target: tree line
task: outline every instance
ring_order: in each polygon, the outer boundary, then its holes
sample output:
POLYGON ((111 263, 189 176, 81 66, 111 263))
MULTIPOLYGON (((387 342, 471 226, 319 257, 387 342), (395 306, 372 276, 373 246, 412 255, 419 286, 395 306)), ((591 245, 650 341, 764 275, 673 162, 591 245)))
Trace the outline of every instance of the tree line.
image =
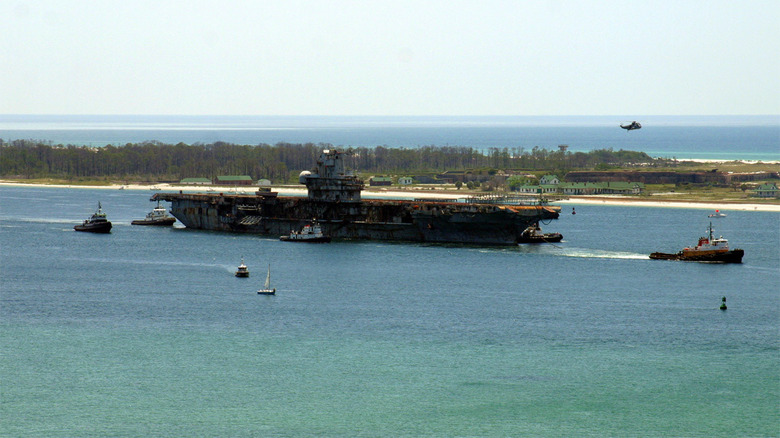
MULTIPOLYGON (((166 144, 154 141, 116 146, 92 147, 69 145, 55 145, 45 142, 26 140, 5 141, 0 138, 0 176, 19 178, 51 178, 68 179, 103 178, 144 181, 176 181, 190 177, 214 178, 219 175, 248 175, 255 179, 265 178, 277 183, 297 181, 299 171, 312 169, 323 149, 333 149, 334 145, 322 143, 293 144, 289 143, 242 145, 220 142, 209 144, 166 144)), ((572 152, 535 147, 529 150, 522 148, 490 148, 485 151, 469 147, 450 147, 428 146, 417 148, 392 148, 385 146, 337 148, 348 153, 347 165, 361 174, 401 174, 436 173, 451 170, 487 169, 557 170, 564 174, 566 170, 598 168, 606 166, 659 165, 666 160, 655 159, 642 152, 606 149, 583 152, 572 152)))

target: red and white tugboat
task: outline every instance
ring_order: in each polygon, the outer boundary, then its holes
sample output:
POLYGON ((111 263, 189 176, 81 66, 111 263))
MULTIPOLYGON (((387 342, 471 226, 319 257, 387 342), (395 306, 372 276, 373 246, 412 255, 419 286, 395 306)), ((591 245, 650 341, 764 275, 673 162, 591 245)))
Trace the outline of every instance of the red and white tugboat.
POLYGON ((657 252, 650 254, 650 259, 691 261, 701 262, 724 263, 741 263, 744 252, 742 249, 729 249, 728 240, 721 236, 718 238, 713 238, 713 232, 712 223, 710 222, 708 232, 708 236, 700 237, 697 245, 693 248, 687 247, 677 253, 673 254, 663 253, 657 252))

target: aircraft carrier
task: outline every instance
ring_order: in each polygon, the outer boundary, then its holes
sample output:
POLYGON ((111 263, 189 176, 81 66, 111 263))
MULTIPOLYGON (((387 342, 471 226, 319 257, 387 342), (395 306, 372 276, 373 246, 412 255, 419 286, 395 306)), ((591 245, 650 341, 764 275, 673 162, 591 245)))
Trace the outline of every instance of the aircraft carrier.
POLYGON ((188 228, 217 231, 249 233, 279 237, 301 228, 315 219, 322 227, 324 234, 336 239, 355 239, 474 244, 481 245, 515 245, 520 241, 524 229, 540 221, 557 218, 559 212, 554 208, 542 205, 509 205, 441 201, 360 199, 364 183, 344 166, 344 154, 336 150, 324 150, 313 170, 300 172, 299 182, 307 186, 308 197, 279 196, 276 192, 259 190, 253 194, 203 193, 154 193, 152 201, 163 200, 171 203, 171 214, 188 228))

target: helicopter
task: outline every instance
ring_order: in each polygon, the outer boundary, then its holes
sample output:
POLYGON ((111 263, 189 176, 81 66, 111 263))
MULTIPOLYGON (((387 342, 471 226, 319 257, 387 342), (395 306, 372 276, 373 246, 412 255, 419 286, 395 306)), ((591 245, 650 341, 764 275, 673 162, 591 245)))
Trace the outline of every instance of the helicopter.
POLYGON ((640 123, 636 121, 633 121, 629 124, 620 124, 620 127, 629 131, 637 129, 641 129, 641 127, 642 127, 640 123))

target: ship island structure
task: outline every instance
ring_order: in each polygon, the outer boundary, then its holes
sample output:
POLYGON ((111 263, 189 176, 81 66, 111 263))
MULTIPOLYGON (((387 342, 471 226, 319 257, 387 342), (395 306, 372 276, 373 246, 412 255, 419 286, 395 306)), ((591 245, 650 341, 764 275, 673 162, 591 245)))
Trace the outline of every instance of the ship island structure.
POLYGON ((322 151, 314 169, 300 173, 299 182, 308 188, 307 197, 279 196, 277 192, 261 189, 253 194, 223 193, 154 193, 152 201, 164 200, 171 203, 171 212, 186 228, 217 231, 249 233, 278 237, 299 229, 316 219, 324 234, 336 239, 379 240, 494 245, 515 245, 522 240, 523 231, 536 222, 558 218, 558 209, 539 203, 535 205, 510 205, 434 200, 361 199, 364 183, 353 172, 345 170, 345 154, 334 149, 322 151))

